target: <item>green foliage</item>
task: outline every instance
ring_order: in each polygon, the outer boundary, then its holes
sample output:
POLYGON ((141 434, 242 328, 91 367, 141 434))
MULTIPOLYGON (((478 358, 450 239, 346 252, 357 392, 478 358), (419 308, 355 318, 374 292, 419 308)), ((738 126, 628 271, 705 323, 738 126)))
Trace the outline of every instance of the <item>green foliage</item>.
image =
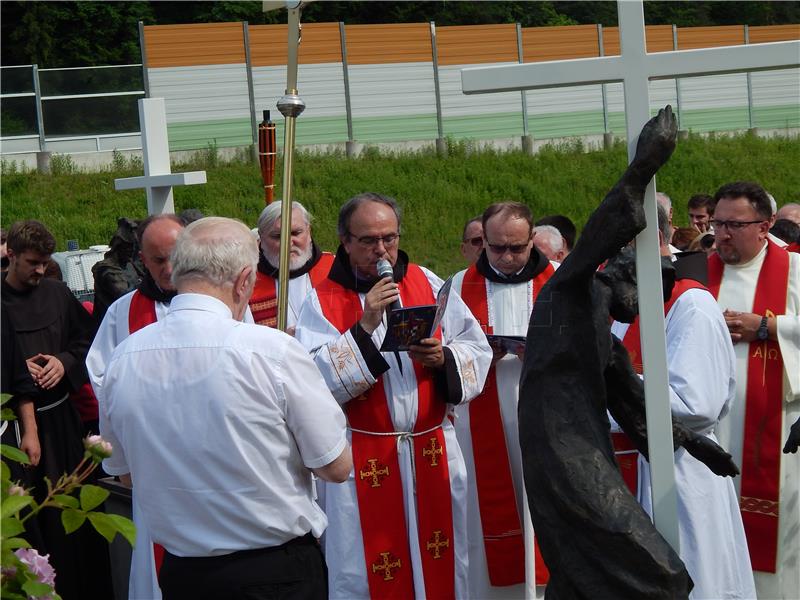
POLYGON ((50 160, 51 173, 54 175, 69 175, 78 172, 78 168, 70 154, 52 154, 50 160))
MULTIPOLYGON (((586 152, 579 142, 544 147, 535 155, 475 148, 471 142, 452 142, 448 158, 438 157, 433 149, 414 153, 382 152, 375 148, 368 149, 360 159, 349 159, 342 153, 327 155, 300 152, 296 156, 294 189, 296 198, 304 203, 314 216, 314 237, 323 248, 333 250, 338 243, 335 232, 338 210, 347 198, 367 190, 395 196, 404 210, 402 247, 414 259, 444 276, 464 267, 458 250, 463 224, 493 202, 509 199, 528 203, 537 218, 549 214, 566 214, 581 228, 590 214, 623 172, 626 164, 626 145, 618 141, 611 150, 586 152)), ((113 178, 142 174, 129 166, 124 172, 77 173, 46 176, 36 173, 4 173, 0 181, 3 192, 3 227, 21 218, 37 218, 50 227, 63 250, 67 239, 78 239, 81 247, 108 242, 115 230, 117 217, 143 218, 146 214, 145 192, 138 190, 115 192, 113 178)), ((746 179, 761 182, 782 204, 797 198, 800 180, 796 166, 800 161, 800 140, 783 138, 766 139, 750 136, 704 138, 693 135, 679 142, 676 152, 657 177, 657 187, 673 197, 676 225, 688 224, 685 203, 695 193, 712 193, 724 182, 746 179)), ((174 188, 176 211, 196 207, 206 214, 237 217, 253 228, 263 207, 263 192, 259 168, 248 161, 207 167, 208 184, 174 188)), ((190 161, 172 165, 175 172, 206 168, 202 155, 190 161)), ((276 177, 276 190, 281 190, 280 172, 276 177)))

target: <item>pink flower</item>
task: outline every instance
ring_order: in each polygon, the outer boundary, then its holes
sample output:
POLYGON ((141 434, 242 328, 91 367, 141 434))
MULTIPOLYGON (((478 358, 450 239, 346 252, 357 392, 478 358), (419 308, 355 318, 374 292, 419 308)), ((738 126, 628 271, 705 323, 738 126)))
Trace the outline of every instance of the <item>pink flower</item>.
MULTIPOLYGON (((35 549, 21 548, 15 551, 16 555, 20 560, 36 577, 39 582, 54 587, 56 572, 49 563, 49 554, 42 556, 35 549)), ((48 595, 46 596, 39 596, 35 600, 51 600, 52 596, 48 595)))
POLYGON ((109 457, 112 455, 113 449, 111 444, 103 439, 100 435, 91 435, 84 439, 83 443, 87 451, 95 458, 101 460, 109 457))
POLYGON ((8 490, 8 496, 23 496, 27 495, 27 491, 22 487, 13 483, 8 490))

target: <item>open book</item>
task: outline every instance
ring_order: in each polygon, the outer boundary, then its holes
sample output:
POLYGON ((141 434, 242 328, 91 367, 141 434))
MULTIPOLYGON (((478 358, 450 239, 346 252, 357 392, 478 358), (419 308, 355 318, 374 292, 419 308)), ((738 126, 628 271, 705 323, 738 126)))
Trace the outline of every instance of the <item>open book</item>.
POLYGON ((511 336, 488 334, 486 334, 487 340, 490 346, 494 350, 501 351, 507 353, 520 355, 520 353, 524 353, 526 345, 526 337, 522 336, 511 336))
POLYGON ((418 344, 420 340, 431 337, 438 327, 446 307, 452 282, 452 276, 442 286, 438 292, 436 304, 407 307, 396 309, 391 312, 387 326, 387 331, 380 349, 381 352, 408 351, 410 346, 418 344))

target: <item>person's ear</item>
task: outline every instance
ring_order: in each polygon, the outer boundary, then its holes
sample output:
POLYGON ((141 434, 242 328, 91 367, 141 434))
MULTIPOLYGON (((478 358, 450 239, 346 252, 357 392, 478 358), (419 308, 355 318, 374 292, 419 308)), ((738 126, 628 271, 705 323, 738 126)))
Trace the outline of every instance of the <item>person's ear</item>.
POLYGON ((249 301, 248 294, 248 289, 251 275, 253 271, 252 267, 248 265, 244 267, 237 277, 234 283, 234 288, 235 300, 239 301, 243 298, 249 301))

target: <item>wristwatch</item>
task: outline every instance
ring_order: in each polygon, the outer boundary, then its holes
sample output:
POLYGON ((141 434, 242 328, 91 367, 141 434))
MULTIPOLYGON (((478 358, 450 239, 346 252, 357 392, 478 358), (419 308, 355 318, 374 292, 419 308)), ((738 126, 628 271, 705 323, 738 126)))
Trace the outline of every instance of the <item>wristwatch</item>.
POLYGON ((768 330, 768 320, 767 316, 763 316, 760 323, 756 336, 758 340, 767 340, 769 335, 768 330))

